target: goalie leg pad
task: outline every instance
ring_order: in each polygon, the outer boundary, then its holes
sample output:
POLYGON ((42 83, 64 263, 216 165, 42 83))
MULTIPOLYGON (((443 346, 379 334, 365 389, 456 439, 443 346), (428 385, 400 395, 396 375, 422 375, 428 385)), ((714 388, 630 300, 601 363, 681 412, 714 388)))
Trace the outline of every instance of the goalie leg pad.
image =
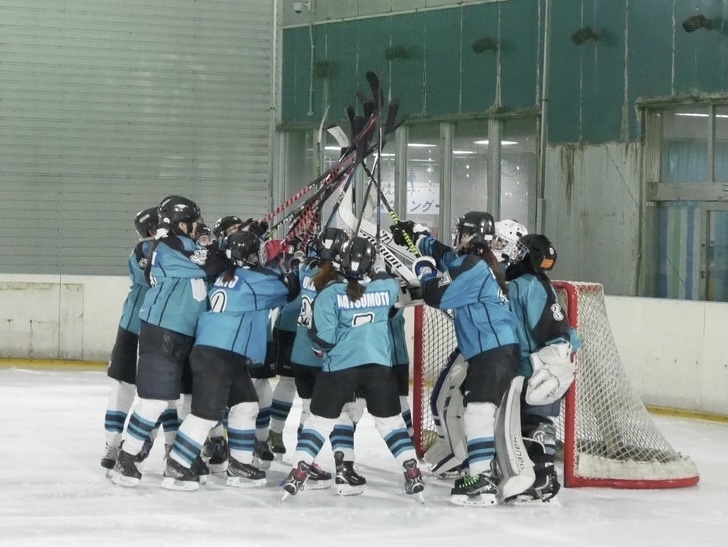
POLYGON ((499 492, 501 499, 506 501, 522 493, 533 485, 535 478, 534 464, 529 457, 522 437, 520 396, 524 380, 523 376, 517 376, 511 383, 510 387, 496 413, 496 454, 499 468, 502 476, 499 486, 499 492))

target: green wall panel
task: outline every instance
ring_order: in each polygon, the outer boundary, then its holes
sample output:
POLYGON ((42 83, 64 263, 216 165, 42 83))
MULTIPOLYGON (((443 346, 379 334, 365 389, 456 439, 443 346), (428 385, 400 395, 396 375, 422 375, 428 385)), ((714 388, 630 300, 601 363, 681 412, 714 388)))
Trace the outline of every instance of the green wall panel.
POLYGON ((536 104, 537 92, 541 85, 538 68, 542 62, 539 45, 542 40, 539 21, 539 3, 532 0, 514 0, 500 4, 501 28, 502 99, 504 107, 511 110, 530 108, 536 104))
MULTIPOLYGON (((493 51, 486 51, 478 55, 474 54, 471 46, 476 40, 486 37, 498 38, 498 4, 492 3, 463 8, 463 29, 462 36, 463 46, 462 76, 463 80, 462 99, 462 112, 482 112, 493 106, 496 100, 497 69, 498 57, 493 51)), ((437 67, 429 67, 433 72, 437 72, 437 67)))
POLYGON ((428 69, 424 82, 425 96, 423 102, 423 110, 430 115, 440 115, 462 112, 462 88, 474 85, 472 75, 466 71, 461 70, 463 56, 473 55, 468 45, 463 43, 461 30, 465 16, 464 10, 441 10, 437 17, 428 17, 424 20, 427 26, 425 39, 427 44, 426 51, 426 65, 428 69), (437 66, 437 71, 431 68, 437 66))

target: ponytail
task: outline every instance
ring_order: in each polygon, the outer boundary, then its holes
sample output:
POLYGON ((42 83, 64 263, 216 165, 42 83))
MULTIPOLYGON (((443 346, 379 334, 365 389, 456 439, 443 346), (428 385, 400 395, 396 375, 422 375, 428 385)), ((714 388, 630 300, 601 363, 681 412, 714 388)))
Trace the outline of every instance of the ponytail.
POLYGON ((328 283, 337 279, 338 273, 333 264, 330 260, 321 261, 319 271, 313 276, 312 281, 317 292, 320 292, 328 283))
POLYGON ((362 298, 365 291, 365 287, 360 284, 357 279, 350 279, 347 286, 346 293, 348 298, 353 302, 355 302, 362 298))
POLYGON ((487 246, 483 246, 482 249, 481 256, 486 262, 492 271, 499 286, 505 295, 508 295, 507 283, 506 285, 505 275, 501 266, 491 249, 487 246))
POLYGON ((229 265, 225 271, 224 272, 222 279, 225 283, 232 281, 234 279, 234 275, 237 267, 235 263, 231 261, 229 265))

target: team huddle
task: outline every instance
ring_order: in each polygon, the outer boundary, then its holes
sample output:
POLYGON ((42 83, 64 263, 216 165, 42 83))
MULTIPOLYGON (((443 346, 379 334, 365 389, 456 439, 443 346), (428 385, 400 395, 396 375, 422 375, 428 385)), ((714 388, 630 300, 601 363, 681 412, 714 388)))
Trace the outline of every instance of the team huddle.
MULTIPOLYGON (((373 242, 327 226, 310 242, 270 239, 266 222, 230 216, 219 219, 211 230, 205 226, 199 207, 184 196, 170 196, 136 216, 135 225, 141 239, 128 258, 132 286, 126 299, 108 369, 112 387, 105 418, 106 448, 101 463, 114 484, 134 488, 142 478, 139 464, 148 456, 160 428, 164 434, 166 461, 162 488, 191 491, 198 489, 210 473, 222 473, 229 487, 260 487, 266 485, 266 470, 286 452, 282 432, 295 396, 300 396, 302 409, 292 467, 282 484, 284 498, 305 489, 334 487, 338 495, 361 495, 367 480, 355 468, 354 432, 366 408, 404 476, 402 493, 423 503, 424 484, 415 450, 409 403, 409 358, 406 347, 403 308, 398 305, 402 286, 373 242), (334 453, 335 475, 325 470, 315 461, 328 440, 334 453)), ((489 505, 504 501, 551 500, 560 489, 554 464, 555 438, 553 423, 574 374, 570 353, 579 345, 560 308, 547 274, 557 257, 545 236, 530 234, 513 220, 496 223, 489 213, 470 212, 459 219, 453 248, 433 238, 424 226, 402 221, 390 227, 395 244, 418 250, 413 266, 425 304, 452 312, 460 357, 444 370, 433 395, 445 457, 431 465, 434 473, 457 473, 450 501, 460 505, 489 505), (519 470, 507 461, 513 447, 502 441, 516 429, 533 463, 519 470)))

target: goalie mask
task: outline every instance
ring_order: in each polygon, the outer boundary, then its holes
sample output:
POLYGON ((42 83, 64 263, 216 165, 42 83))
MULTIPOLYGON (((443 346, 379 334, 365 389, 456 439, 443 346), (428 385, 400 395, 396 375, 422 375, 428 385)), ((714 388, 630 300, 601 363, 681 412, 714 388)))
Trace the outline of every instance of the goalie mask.
POLYGON ((135 227, 141 240, 153 236, 159 224, 159 217, 157 211, 157 207, 151 207, 138 212, 135 218, 135 227))
POLYGON ((163 199, 158 208, 160 227, 168 229, 170 233, 186 236, 195 239, 198 228, 204 224, 199 207, 195 202, 185 197, 172 195, 163 199), (185 224, 184 228, 179 227, 180 224, 185 224))
POLYGON ((528 234, 528 230, 521 224, 514 220, 508 219, 504 219, 495 223, 495 234, 491 244, 491 248, 498 261, 508 264, 520 261, 527 250, 520 241, 520 238, 528 234))
POLYGON ((259 264, 259 255, 261 251, 261 240, 255 234, 245 231, 239 231, 231 234, 225 240, 225 255, 239 267, 259 264))
POLYGON ((522 237, 520 240, 526 250, 526 253, 522 260, 533 273, 537 274, 550 271, 554 267, 557 257, 557 253, 548 238, 540 234, 529 234, 522 237))
POLYGON ((322 260, 328 260, 333 261, 338 260, 342 247, 349 237, 344 230, 337 228, 326 228, 316 239, 314 243, 312 249, 322 260))
POLYGON ((495 222, 491 213, 474 211, 467 213, 458 219, 455 241, 455 246, 460 253, 469 253, 480 254, 483 248, 490 245, 495 233, 495 222))
POLYGON ((342 246, 340 254, 341 271, 343 275, 349 279, 362 279, 370 270, 376 258, 376 252, 373 246, 368 240, 357 236, 346 241, 342 246))

